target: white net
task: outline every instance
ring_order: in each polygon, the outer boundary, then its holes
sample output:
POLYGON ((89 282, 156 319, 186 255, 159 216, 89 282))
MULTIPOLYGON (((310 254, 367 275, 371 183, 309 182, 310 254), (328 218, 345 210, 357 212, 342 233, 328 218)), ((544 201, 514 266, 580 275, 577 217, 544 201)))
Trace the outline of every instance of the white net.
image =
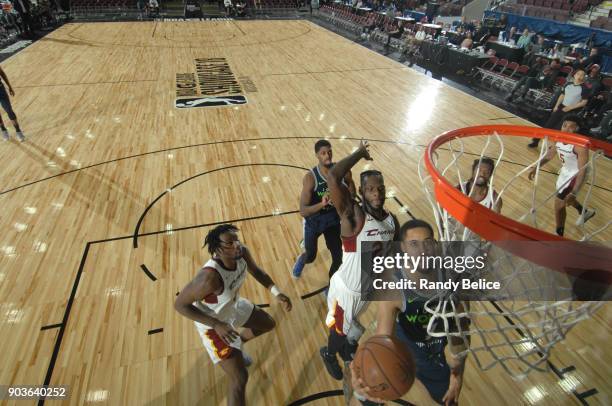
MULTIPOLYGON (((434 215, 441 241, 463 241, 465 249, 474 252, 487 252, 488 266, 478 274, 471 275, 475 281, 493 273, 496 280, 502 281, 502 289, 494 300, 462 300, 451 291, 441 292, 426 302, 426 310, 432 314, 427 332, 434 337, 454 337, 462 339, 468 349, 461 356, 469 354, 481 369, 486 370, 498 364, 514 377, 521 377, 533 370, 544 371, 549 368, 548 358, 554 345, 564 339, 571 328, 579 322, 591 316, 601 305, 602 301, 576 301, 581 289, 576 278, 543 267, 508 252, 497 246, 482 240, 478 235, 463 225, 465 219, 452 217, 438 202, 434 194, 432 178, 421 160, 419 164, 419 176, 434 215)), ((495 162, 495 169, 489 179, 487 198, 494 210, 504 198, 503 215, 540 229, 550 229, 553 217, 552 198, 567 185, 555 186, 556 173, 542 170, 540 162, 553 142, 544 137, 537 159, 520 165, 504 160, 504 141, 511 139, 503 134, 495 133, 487 136, 452 139, 434 152, 433 163, 441 175, 468 196, 473 192, 464 186, 468 178, 477 179, 480 166, 472 174, 472 163, 491 157, 495 162), (532 183, 527 180, 527 174, 534 167, 536 172, 532 183)), ((594 198, 609 202, 608 190, 596 188, 596 166, 603 162, 605 168, 611 166, 601 151, 591 151, 586 165, 587 175, 580 195, 585 213, 594 198)), ((583 241, 610 241, 608 228, 612 222, 603 214, 596 223, 578 225, 569 230, 573 239, 583 241)), ((525 139, 512 136, 512 140, 521 142, 525 139)))

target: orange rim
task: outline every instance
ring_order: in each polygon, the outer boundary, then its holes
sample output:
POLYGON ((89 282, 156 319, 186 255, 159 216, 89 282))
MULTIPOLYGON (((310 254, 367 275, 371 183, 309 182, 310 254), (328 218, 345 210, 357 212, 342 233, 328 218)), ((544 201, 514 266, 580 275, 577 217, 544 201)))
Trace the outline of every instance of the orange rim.
MULTIPOLYGON (((612 155, 612 144, 578 135, 544 128, 510 125, 489 125, 469 127, 448 131, 435 138, 429 145, 424 155, 425 165, 432 178, 436 200, 451 216, 486 240, 507 249, 516 255, 522 257, 542 266, 567 272, 571 269, 584 271, 587 264, 590 269, 604 270, 612 274, 612 260, 612 249, 584 242, 578 242, 535 228, 499 214, 474 201, 455 187, 439 173, 433 162, 433 152, 444 144, 454 139, 485 135, 490 136, 496 132, 501 135, 535 138, 549 137, 555 142, 559 141, 585 147, 594 150, 604 150, 607 155, 612 155), (533 253, 513 250, 508 241, 537 241, 541 243, 538 247, 543 252, 533 253), (562 251, 549 242, 564 242, 562 251), (560 258, 545 258, 550 255, 558 255, 568 253, 560 258), (575 256, 574 260, 567 257, 570 253, 575 256)), ((610 280, 609 276, 605 279, 610 280)))

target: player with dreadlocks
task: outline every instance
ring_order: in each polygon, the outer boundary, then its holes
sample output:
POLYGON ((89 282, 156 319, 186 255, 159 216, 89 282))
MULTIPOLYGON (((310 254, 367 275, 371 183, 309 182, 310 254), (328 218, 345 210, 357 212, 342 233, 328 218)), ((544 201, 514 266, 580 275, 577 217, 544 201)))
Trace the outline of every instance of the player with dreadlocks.
POLYGON ((345 376, 345 394, 350 397, 350 374, 344 375, 337 358, 338 353, 347 366, 356 350, 358 341, 364 331, 357 319, 360 313, 365 310, 367 303, 361 296, 361 242, 390 241, 394 239, 399 230, 397 219, 384 209, 386 193, 383 176, 380 171, 370 170, 361 173, 359 191, 362 198, 362 205, 353 199, 349 190, 342 181, 344 177, 360 159, 371 160, 368 141, 362 141, 358 149, 332 167, 328 175, 328 184, 332 200, 341 220, 341 232, 343 247, 342 265, 331 279, 327 298, 328 308, 326 323, 329 328, 328 344, 319 350, 327 370, 333 378, 340 380, 345 376))
POLYGON ((275 325, 274 319, 264 311, 249 301, 239 296, 238 292, 244 281, 248 272, 261 284, 270 290, 286 311, 290 311, 292 306, 290 299, 280 292, 269 275, 256 264, 250 252, 239 240, 237 232, 238 228, 230 224, 222 224, 209 231, 204 243, 212 257, 178 295, 175 302, 175 309, 184 316, 194 321, 206 349, 214 364, 219 363, 228 376, 228 406, 246 405, 245 390, 248 377, 246 366, 250 361, 242 352, 242 344, 273 329, 275 325), (244 327, 240 333, 235 330, 244 327))

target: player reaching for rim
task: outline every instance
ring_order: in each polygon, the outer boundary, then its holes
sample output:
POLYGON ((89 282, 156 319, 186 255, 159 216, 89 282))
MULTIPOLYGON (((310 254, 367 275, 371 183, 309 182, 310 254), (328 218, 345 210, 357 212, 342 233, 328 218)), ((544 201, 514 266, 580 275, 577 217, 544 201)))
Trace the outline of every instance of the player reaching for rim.
POLYGON ((239 240, 236 227, 230 224, 224 224, 216 227, 207 234, 204 243, 212 257, 198 273, 194 279, 186 285, 176 298, 175 309, 184 316, 194 321, 206 349, 214 364, 219 363, 228 376, 228 406, 246 405, 245 390, 248 378, 247 365, 250 361, 242 352, 242 344, 273 329, 275 325, 274 319, 267 313, 249 301, 239 296, 238 292, 244 281, 248 272, 262 285, 270 290, 286 311, 290 311, 292 307, 290 299, 279 291, 270 276, 256 264, 249 250, 239 240), (244 327, 240 334, 236 329, 244 327))
POLYGON ((379 171, 371 170, 365 171, 360 174, 359 192, 362 197, 362 205, 355 201, 346 185, 342 181, 347 173, 362 159, 371 160, 368 141, 362 141, 359 148, 354 152, 334 165, 330 171, 327 180, 332 200, 340 218, 343 252, 342 264, 338 270, 331 278, 327 297, 328 311, 325 324, 330 328, 327 346, 321 348, 320 353, 327 370, 333 378, 339 380, 345 377, 345 394, 350 397, 352 393, 349 374, 344 375, 337 358, 338 353, 345 363, 350 362, 357 348, 357 344, 364 331, 357 318, 365 309, 368 302, 361 298, 361 243, 371 241, 389 241, 393 240, 399 228, 395 217, 384 209, 386 191, 383 176, 379 171))
MULTIPOLYGON (((566 216, 566 206, 573 206, 577 211, 579 215, 575 225, 582 225, 595 215, 595 210, 583 207, 582 204, 577 201, 576 197, 585 180, 587 169, 586 167, 589 159, 589 149, 578 145, 557 142, 554 146, 551 145, 543 158, 539 162, 541 168, 548 162, 554 158, 556 152, 563 164, 559 172, 556 184, 556 190, 557 192, 554 204, 556 228, 556 233, 560 236, 564 235, 566 216)), ((561 131, 569 133, 576 133, 580 128, 580 120, 577 116, 569 115, 564 118, 561 131)), ((536 174, 536 169, 535 167, 529 172, 528 179, 533 180, 536 174)))
MULTIPOLYGON (((401 340, 413 354, 416 366, 416 385, 422 384, 431 398, 435 403, 450 406, 457 404, 462 386, 466 356, 455 356, 455 354, 464 354, 469 344, 469 335, 463 339, 452 335, 449 340, 445 337, 431 337, 427 332, 427 326, 432 315, 424 309, 427 298, 420 296, 417 292, 407 289, 402 292, 402 298, 392 297, 396 300, 380 301, 378 305, 376 324, 376 335, 394 336, 401 340), (450 351, 444 352, 448 345, 450 351)), ((400 230, 401 251, 415 257, 426 255, 440 255, 439 245, 435 239, 433 229, 430 224, 422 220, 413 219, 403 224, 400 230)), ((353 382, 356 392, 364 396, 371 402, 384 404, 384 400, 372 397, 368 394, 371 390, 359 378, 353 382)), ((422 269, 417 269, 415 273, 403 268, 396 277, 406 279, 432 278, 422 269)), ((462 331, 468 330, 469 323, 466 318, 461 318, 462 331)), ((461 303, 456 303, 457 312, 461 312, 464 308, 461 303)), ((453 319, 448 322, 456 326, 453 319)))

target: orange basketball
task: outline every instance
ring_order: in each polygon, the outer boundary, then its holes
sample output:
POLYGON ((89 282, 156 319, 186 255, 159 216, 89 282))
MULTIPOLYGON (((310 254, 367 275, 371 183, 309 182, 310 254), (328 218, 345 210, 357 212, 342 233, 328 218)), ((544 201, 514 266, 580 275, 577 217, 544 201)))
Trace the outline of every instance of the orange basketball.
POLYGON ((387 400, 398 399, 408 392, 414 383, 416 371, 414 357, 405 344, 395 337, 382 335, 377 335, 370 338, 358 347, 353 363, 353 369, 357 378, 361 379, 365 386, 370 388, 369 396, 387 400))

